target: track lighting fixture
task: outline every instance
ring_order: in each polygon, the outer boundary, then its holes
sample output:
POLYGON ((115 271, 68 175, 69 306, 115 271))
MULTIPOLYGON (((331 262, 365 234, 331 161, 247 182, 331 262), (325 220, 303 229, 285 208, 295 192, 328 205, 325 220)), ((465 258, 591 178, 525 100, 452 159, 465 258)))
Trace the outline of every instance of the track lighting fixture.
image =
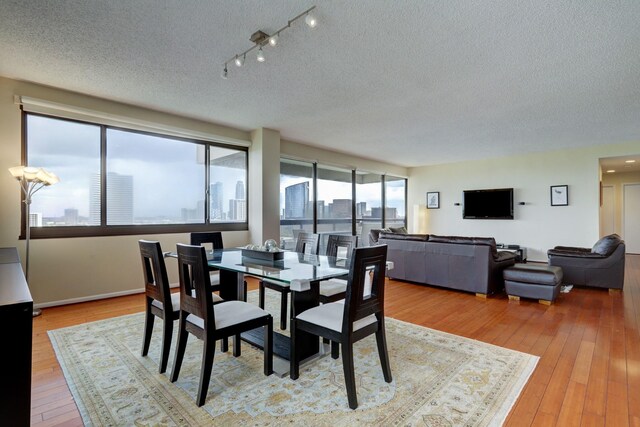
POLYGON ((279 37, 280 33, 291 27, 293 23, 303 17, 304 17, 307 25, 311 28, 317 27, 317 19, 311 13, 317 6, 313 6, 287 22, 287 25, 281 28, 270 35, 262 31, 258 30, 251 35, 250 39, 254 44, 253 46, 241 53, 236 55, 224 62, 223 67, 222 78, 227 80, 228 74, 228 63, 233 62, 238 68, 244 65, 246 58, 246 54, 257 48, 256 60, 259 62, 265 62, 266 58, 263 48, 266 44, 273 47, 277 45, 279 41, 279 37))
POLYGON ((317 21, 315 17, 315 16, 310 13, 307 13, 305 19, 306 24, 310 27, 314 29, 317 25, 317 21))

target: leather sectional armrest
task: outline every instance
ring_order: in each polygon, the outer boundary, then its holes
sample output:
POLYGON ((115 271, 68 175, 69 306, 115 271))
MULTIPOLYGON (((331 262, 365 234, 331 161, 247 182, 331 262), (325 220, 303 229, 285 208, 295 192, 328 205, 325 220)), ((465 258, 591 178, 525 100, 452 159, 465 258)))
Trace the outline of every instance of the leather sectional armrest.
POLYGON ((592 252, 591 248, 573 247, 557 246, 552 249, 553 250, 558 251, 569 252, 586 253, 590 253, 592 252))

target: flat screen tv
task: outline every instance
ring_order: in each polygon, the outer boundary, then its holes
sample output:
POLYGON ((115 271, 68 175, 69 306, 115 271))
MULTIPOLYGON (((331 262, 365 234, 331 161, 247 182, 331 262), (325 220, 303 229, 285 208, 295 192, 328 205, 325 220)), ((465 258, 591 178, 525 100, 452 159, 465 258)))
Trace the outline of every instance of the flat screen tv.
POLYGON ((463 192, 463 219, 514 219, 513 200, 513 188, 506 188, 502 189, 468 190, 463 192))

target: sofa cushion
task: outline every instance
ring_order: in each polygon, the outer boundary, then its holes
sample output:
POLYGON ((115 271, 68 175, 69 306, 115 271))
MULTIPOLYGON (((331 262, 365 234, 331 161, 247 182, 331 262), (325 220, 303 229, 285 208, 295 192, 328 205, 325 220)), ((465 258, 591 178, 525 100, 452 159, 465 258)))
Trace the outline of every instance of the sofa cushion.
POLYGON ((408 234, 406 227, 402 226, 403 227, 389 227, 389 228, 392 233, 401 234, 408 234))
POLYGON ((400 240, 421 241, 425 242, 429 240, 429 235, 424 234, 400 234, 388 232, 381 232, 379 237, 380 239, 384 238, 385 239, 400 240))
POLYGON ((497 252, 496 242, 494 238, 478 237, 449 236, 429 235, 429 242, 446 243, 462 244, 473 245, 481 245, 490 246, 492 254, 496 254, 497 252))
POLYGON ((621 238, 616 234, 612 234, 602 238, 596 242, 591 251, 592 252, 604 256, 609 256, 614 252, 621 242, 621 238))

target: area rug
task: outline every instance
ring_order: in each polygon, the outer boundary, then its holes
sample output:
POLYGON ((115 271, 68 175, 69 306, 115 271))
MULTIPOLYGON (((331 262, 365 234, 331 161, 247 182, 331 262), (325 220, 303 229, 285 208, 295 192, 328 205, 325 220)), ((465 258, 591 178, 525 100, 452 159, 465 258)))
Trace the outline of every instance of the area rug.
MULTIPOLYGON (((161 326, 157 320, 149 356, 140 357, 144 315, 140 313, 61 329, 48 332, 56 354, 85 424, 95 426, 112 425, 159 426, 185 425, 256 426, 299 425, 316 426, 391 425, 450 426, 496 426, 502 424, 536 365, 537 357, 388 318, 386 324, 393 383, 384 382, 373 335, 357 343, 354 351, 359 408, 351 411, 348 407, 341 361, 325 357, 302 367, 298 381, 274 376, 265 377, 262 372, 262 352, 243 342, 241 357, 235 358, 229 353, 216 353, 213 372, 206 402, 202 409, 196 406, 195 397, 199 379, 202 348, 200 341, 190 336, 179 380, 175 384, 167 380, 174 360, 171 353, 167 375, 158 373, 161 326)), ((278 298, 268 295, 267 306, 278 312, 278 298)), ((255 291, 250 293, 250 300, 256 299, 255 291)))

